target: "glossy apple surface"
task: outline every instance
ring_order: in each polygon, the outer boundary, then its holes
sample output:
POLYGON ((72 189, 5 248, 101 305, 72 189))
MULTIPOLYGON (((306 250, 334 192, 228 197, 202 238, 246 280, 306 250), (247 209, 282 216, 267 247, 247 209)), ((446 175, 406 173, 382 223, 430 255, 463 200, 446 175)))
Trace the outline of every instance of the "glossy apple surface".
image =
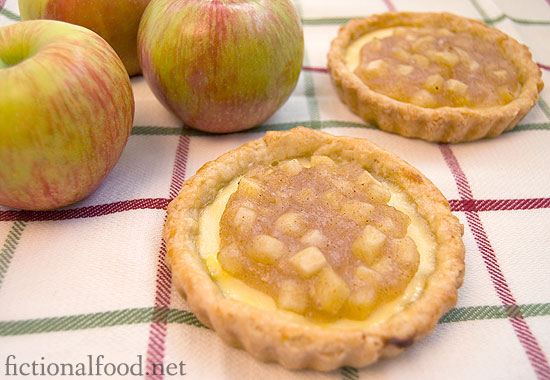
POLYGON ((155 95, 187 125, 200 130, 217 133, 233 132, 250 128, 261 123, 271 116, 287 99, 296 86, 302 66, 304 45, 302 26, 296 10, 290 0, 186 0, 153 0, 143 14, 138 35, 138 53, 145 78, 155 95))
POLYGON ((57 208, 80 200, 96 189, 117 162, 125 146, 133 124, 134 102, 129 77, 121 61, 112 48, 98 35, 85 28, 57 21, 39 20, 11 24, 0 29, 0 205, 16 208, 36 210, 57 208))
POLYGON ((63 21, 83 26, 96 32, 112 46, 122 60, 129 74, 133 75, 141 73, 137 56, 137 33, 140 20, 143 13, 150 0, 19 0, 19 7, 22 20, 47 19, 63 21))

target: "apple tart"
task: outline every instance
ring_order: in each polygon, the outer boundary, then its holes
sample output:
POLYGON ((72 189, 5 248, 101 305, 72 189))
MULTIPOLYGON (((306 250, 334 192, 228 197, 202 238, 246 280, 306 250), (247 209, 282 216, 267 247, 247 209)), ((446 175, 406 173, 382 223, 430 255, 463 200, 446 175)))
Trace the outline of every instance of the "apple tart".
POLYGON ((343 26, 332 43, 328 55, 328 69, 339 96, 348 107, 366 121, 376 125, 382 130, 406 136, 432 141, 453 143, 497 136, 513 127, 536 103, 543 86, 540 69, 533 61, 528 48, 502 32, 477 21, 447 13, 385 13, 354 20, 343 26))
POLYGON ((428 179, 404 161, 364 139, 335 136, 301 127, 285 132, 268 132, 264 137, 246 144, 206 164, 184 184, 179 194, 169 205, 164 235, 175 285, 199 320, 216 331, 226 343, 244 349, 260 360, 277 362, 291 369, 310 368, 326 371, 343 366, 365 366, 382 357, 395 355, 433 330, 440 317, 454 305, 464 272, 463 227, 451 213, 446 199, 428 179))

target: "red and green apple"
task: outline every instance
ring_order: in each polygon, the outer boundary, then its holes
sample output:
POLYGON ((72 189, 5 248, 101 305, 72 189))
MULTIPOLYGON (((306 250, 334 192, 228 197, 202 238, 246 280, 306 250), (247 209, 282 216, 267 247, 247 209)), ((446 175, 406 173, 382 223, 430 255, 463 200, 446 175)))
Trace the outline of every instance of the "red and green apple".
POLYGON ((291 0, 153 0, 143 14, 138 34, 138 53, 144 77, 155 95, 187 125, 206 132, 223 133, 248 129, 265 121, 286 101, 296 86, 302 66, 304 46, 302 25, 291 0))
POLYGON ((17 23, 0 28, 0 205, 23 209, 37 210, 58 208, 83 199, 97 188, 117 162, 125 146, 133 124, 134 102, 129 76, 116 52, 100 36, 86 28, 58 21, 37 20, 17 23))
POLYGON ((129 74, 133 75, 141 73, 137 56, 137 33, 140 20, 143 13, 150 0, 19 0, 19 7, 22 20, 47 19, 63 21, 83 26, 96 32, 112 46, 122 60, 129 74))

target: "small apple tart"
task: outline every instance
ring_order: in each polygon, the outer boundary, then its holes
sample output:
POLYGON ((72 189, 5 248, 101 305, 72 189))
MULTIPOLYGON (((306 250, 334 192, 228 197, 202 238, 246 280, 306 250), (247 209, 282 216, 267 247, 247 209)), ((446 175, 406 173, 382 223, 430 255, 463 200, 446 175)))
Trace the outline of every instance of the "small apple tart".
POLYGON ((243 348, 258 359, 277 362, 291 369, 310 368, 326 371, 343 366, 366 366, 381 357, 394 356, 433 330, 440 317, 455 304, 464 273, 463 227, 451 213, 446 199, 428 179, 404 161, 364 139, 335 136, 301 127, 285 132, 269 132, 262 138, 248 143, 205 165, 184 184, 178 196, 170 203, 164 234, 175 286, 186 298, 191 309, 204 324, 214 329, 227 344, 243 348))
POLYGON ((513 127, 536 103, 543 86, 540 69, 532 59, 528 48, 502 32, 477 21, 447 13, 386 13, 353 20, 343 26, 332 43, 328 55, 328 69, 339 96, 348 107, 367 122, 376 125, 382 130, 410 137, 439 142, 453 143, 497 136, 513 127))

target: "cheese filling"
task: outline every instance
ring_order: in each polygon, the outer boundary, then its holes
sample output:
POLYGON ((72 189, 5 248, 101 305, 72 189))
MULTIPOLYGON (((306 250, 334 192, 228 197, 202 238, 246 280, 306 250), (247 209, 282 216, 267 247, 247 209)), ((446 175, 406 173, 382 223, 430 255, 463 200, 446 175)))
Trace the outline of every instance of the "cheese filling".
MULTIPOLYGON (((199 235, 198 244, 199 252, 209 273, 226 297, 240 301, 261 309, 279 313, 294 321, 307 324, 315 324, 347 329, 380 323, 402 310, 409 304, 417 299, 421 294, 429 275, 433 272, 435 265, 435 254, 436 244, 433 235, 424 219, 419 215, 413 202, 410 202, 405 192, 389 182, 381 181, 380 183, 391 195, 388 204, 408 216, 410 222, 405 235, 414 241, 419 255, 418 266, 402 292, 391 300, 378 304, 374 310, 365 318, 361 320, 352 320, 348 318, 340 318, 331 321, 313 320, 299 313, 283 309, 277 305, 281 300, 276 300, 265 292, 256 289, 225 270, 218 258, 221 247, 220 224, 230 198, 238 190, 240 178, 236 178, 219 192, 214 201, 203 209, 199 221, 199 235)), ((298 266, 304 276, 309 276, 308 271, 319 271, 317 262, 309 260, 307 266, 298 266)), ((311 250, 301 255, 294 261, 303 262, 303 257, 312 255, 311 250)))

